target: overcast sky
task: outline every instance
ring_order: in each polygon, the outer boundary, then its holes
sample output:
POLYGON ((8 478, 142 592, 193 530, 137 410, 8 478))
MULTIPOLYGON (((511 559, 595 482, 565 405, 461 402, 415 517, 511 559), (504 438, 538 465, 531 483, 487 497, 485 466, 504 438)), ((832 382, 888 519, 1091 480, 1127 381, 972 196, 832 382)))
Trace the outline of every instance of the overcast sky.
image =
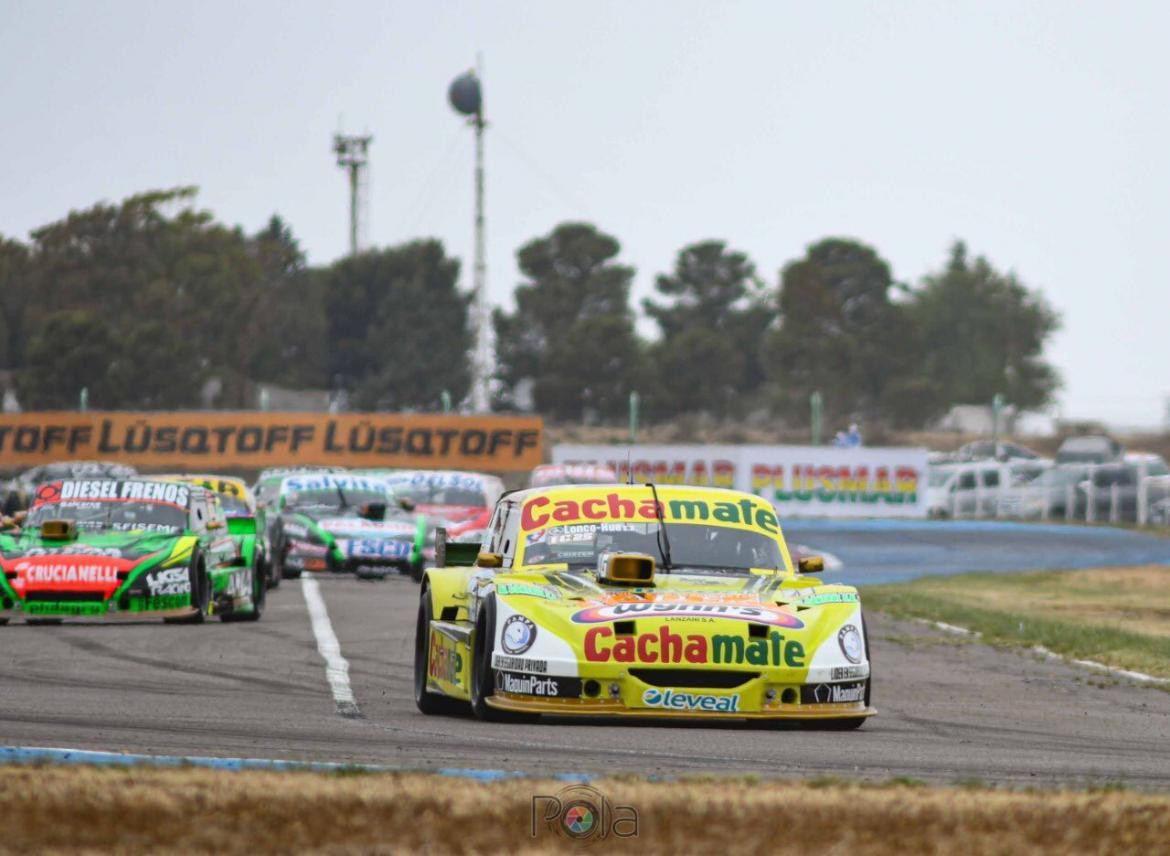
POLYGON ((878 248, 900 280, 913 282, 942 263, 955 237, 1046 294, 1065 321, 1048 354, 1065 378, 1059 412, 1126 425, 1160 425, 1170 396, 1170 51, 1170 6, 1155 2, 615 2, 156 2, 0 0, 0 73, 4 82, 0 142, 0 234, 19 238, 74 209, 152 188, 198 184, 200 205, 253 232, 275 211, 290 223, 313 264, 336 260, 347 248, 347 187, 329 149, 335 130, 373 133, 369 236, 375 246, 436 235, 464 262, 469 285, 472 238, 472 135, 446 104, 447 83, 483 54, 487 116, 489 284, 493 301, 507 303, 517 280, 514 249, 566 219, 588 219, 620 238, 623 260, 638 268, 635 300, 650 293, 655 273, 669 269, 680 246, 719 237, 750 254, 768 282, 809 244, 827 235, 856 237, 878 248))

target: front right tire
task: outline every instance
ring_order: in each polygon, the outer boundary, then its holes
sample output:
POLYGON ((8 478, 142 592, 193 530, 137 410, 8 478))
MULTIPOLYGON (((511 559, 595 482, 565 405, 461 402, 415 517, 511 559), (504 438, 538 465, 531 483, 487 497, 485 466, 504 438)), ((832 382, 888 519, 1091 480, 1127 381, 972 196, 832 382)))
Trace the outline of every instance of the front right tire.
POLYGON ((203 562, 202 556, 197 554, 193 559, 190 566, 191 603, 195 610, 191 615, 174 618, 169 617, 163 619, 165 623, 184 624, 202 624, 207 616, 211 592, 211 584, 203 562))
POLYGON ((495 678, 492 666, 496 621, 496 599, 494 594, 489 594, 480 607, 476 628, 471 666, 470 693, 472 711, 480 720, 496 722, 536 722, 540 714, 526 714, 502 710, 488 705, 486 700, 495 694, 495 678))

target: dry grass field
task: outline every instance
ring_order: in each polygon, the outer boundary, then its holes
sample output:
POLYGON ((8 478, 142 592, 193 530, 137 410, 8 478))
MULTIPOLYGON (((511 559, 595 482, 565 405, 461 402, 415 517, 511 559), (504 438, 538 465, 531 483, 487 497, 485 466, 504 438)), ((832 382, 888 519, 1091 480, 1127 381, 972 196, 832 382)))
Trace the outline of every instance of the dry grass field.
POLYGON ((1097 661, 1114 667, 1137 670, 1159 677, 1170 677, 1170 566, 1155 566, 1007 574, 985 573, 928 577, 904 583, 863 588, 865 605, 901 617, 912 617, 945 622, 980 632, 985 641, 995 644, 1028 646, 1041 645, 1059 654, 1097 661))
POLYGON ((169 852, 264 853, 530 853, 551 852, 873 854, 1162 853, 1170 839, 1170 795, 1120 791, 1041 792, 992 790, 975 785, 929 788, 908 783, 863 787, 833 781, 797 784, 745 779, 650 783, 633 779, 592 782, 614 805, 631 805, 638 813, 637 837, 594 840, 589 847, 542 827, 533 838, 531 813, 534 794, 557 794, 566 784, 517 779, 488 783, 423 775, 229 772, 200 769, 173 769, 9 766, 0 768, 0 851, 22 853, 162 853, 169 852))

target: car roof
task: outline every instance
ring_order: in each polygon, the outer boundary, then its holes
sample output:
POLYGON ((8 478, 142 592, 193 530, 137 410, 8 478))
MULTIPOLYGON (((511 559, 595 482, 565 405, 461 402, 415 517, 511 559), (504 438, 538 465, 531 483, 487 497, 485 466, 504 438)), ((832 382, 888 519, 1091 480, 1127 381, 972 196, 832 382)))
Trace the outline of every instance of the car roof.
MULTIPOLYGON (((627 494, 639 491, 642 497, 651 498, 651 488, 644 483, 625 483, 615 482, 598 484, 562 484, 523 488, 505 493, 503 497, 523 502, 535 496, 550 494, 591 494, 614 491, 627 494)), ((762 497, 742 491, 726 488, 707 486, 695 486, 683 484, 662 484, 655 483, 654 487, 660 495, 677 493, 700 494, 740 498, 748 497, 767 502, 762 497)))

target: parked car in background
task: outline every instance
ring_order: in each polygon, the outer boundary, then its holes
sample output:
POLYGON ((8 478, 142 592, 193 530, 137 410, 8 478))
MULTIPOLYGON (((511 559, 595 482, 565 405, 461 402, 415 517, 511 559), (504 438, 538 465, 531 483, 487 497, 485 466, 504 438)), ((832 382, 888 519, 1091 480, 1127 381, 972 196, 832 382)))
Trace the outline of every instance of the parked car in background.
POLYGON ((1056 464, 1074 463, 1097 464, 1120 460, 1125 452, 1123 446, 1115 440, 1106 436, 1098 435, 1085 435, 1066 438, 1062 443, 1055 457, 1056 464))
MULTIPOLYGON (((1087 477, 1078 484, 1078 490, 1083 494, 1087 513, 1087 519, 1095 521, 1124 522, 1136 522, 1138 517, 1139 488, 1145 478, 1170 475, 1166 462, 1160 455, 1142 454, 1128 454, 1122 461, 1090 467, 1087 477)), ((1164 497, 1146 497, 1148 503, 1164 497)))
POLYGON ((1015 509, 1024 495, 1021 490, 1053 465, 1049 460, 1020 458, 1006 461, 987 460, 963 464, 955 463, 931 466, 928 481, 927 495, 928 515, 934 517, 979 517, 1016 516, 1015 509))
POLYGON ((958 449, 954 456, 955 461, 971 461, 993 459, 1001 461, 1018 460, 1032 460, 1041 459, 1040 455, 1032 450, 1018 444, 1006 442, 995 443, 989 440, 983 440, 966 444, 958 449))
POLYGON ((1025 519, 1083 519, 1085 511, 1085 496, 1077 487, 1087 476, 1090 466, 1085 464, 1066 464, 1052 466, 1042 471, 1029 480, 1020 484, 1009 494, 1000 499, 999 511, 1001 516, 1025 519))
POLYGON ((961 517, 994 516, 1001 475, 1001 465, 994 461, 964 464, 947 464, 931 468, 928 480, 927 495, 928 515, 932 517, 961 517))

